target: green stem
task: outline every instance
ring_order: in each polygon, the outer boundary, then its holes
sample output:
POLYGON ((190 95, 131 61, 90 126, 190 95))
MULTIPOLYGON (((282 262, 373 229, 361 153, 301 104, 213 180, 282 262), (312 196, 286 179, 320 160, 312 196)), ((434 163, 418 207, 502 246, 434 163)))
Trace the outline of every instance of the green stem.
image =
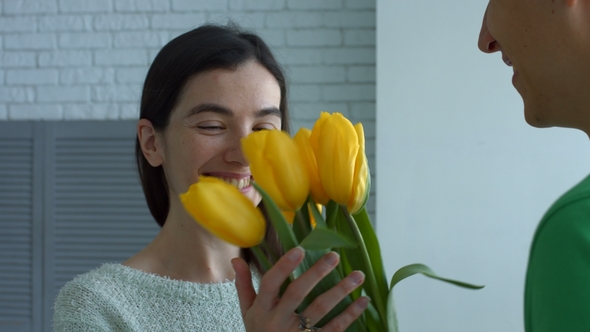
POLYGON ((312 230, 309 217, 307 218, 302 214, 305 213, 301 210, 304 208, 307 208, 307 204, 300 208, 301 209, 295 211, 295 217, 297 220, 297 222, 301 223, 302 227, 303 230, 304 228, 305 234, 306 235, 308 235, 311 231, 312 230))
POLYGON ((326 207, 326 221, 328 228, 329 228, 333 230, 337 227, 335 226, 338 212, 338 204, 332 200, 331 199, 326 207))
POLYGON ((315 219, 316 223, 316 227, 321 228, 325 228, 328 226, 327 225, 324 218, 318 209, 310 194, 308 197, 307 203, 312 212, 312 214, 311 214, 315 219))
POLYGON ((257 259, 261 266, 265 271, 264 272, 268 271, 271 267, 272 269, 272 264, 269 262, 267 257, 262 250, 259 245, 257 245, 250 248, 257 259))
POLYGON ((370 259, 364 240, 356 223, 348 212, 346 206, 341 205, 340 208, 346 219, 354 236, 360 250, 361 257, 365 266, 366 272, 366 282, 367 288, 371 291, 374 302, 373 302, 379 314, 381 324, 384 324, 387 314, 385 306, 379 290, 370 259))

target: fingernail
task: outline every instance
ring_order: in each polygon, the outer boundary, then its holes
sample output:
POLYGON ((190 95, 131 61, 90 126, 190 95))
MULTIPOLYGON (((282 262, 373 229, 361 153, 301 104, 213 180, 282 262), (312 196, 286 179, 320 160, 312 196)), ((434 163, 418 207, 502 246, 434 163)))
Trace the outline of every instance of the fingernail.
POLYGON ((303 248, 299 247, 295 247, 286 254, 287 258, 291 261, 296 261, 300 259, 303 256, 304 252, 303 248))
POLYGON ((336 264, 338 260, 339 256, 336 252, 330 252, 324 256, 324 260, 327 264, 331 266, 336 264))
POLYGON ((358 299, 357 305, 358 307, 363 310, 367 308, 370 301, 370 298, 366 297, 362 297, 358 299))
POLYGON ((351 281, 356 285, 361 284, 363 281, 365 277, 364 273, 361 271, 354 271, 349 276, 351 281))

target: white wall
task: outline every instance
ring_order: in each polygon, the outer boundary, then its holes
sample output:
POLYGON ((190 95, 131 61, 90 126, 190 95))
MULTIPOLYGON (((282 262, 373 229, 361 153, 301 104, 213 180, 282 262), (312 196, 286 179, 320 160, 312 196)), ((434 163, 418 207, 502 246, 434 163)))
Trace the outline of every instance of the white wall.
POLYGON ((417 275, 398 284, 395 291, 401 332, 446 331, 510 332, 523 330, 523 292, 528 250, 536 225, 550 204, 566 190, 585 177, 590 169, 587 136, 581 132, 567 129, 534 129, 524 122, 521 99, 510 83, 512 70, 504 65, 498 54, 488 55, 479 52, 476 43, 487 0, 412 1, 377 0, 377 7, 377 190, 377 225, 389 275, 403 265, 418 262, 426 263, 441 275, 487 285, 480 291, 465 290, 417 275))

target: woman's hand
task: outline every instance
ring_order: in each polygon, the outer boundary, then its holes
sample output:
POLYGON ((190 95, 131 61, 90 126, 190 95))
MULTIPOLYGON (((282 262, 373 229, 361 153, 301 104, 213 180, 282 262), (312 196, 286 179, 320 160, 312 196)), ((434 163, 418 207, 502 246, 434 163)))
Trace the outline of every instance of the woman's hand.
MULTIPOLYGON (((300 327, 301 321, 295 311, 308 293, 312 290, 317 283, 336 267, 339 261, 339 256, 334 252, 328 253, 308 270, 290 284, 283 295, 279 298, 279 292, 282 284, 303 260, 304 256, 304 249, 297 247, 287 252, 262 278, 258 296, 254 289, 248 264, 240 258, 233 259, 232 264, 236 274, 236 286, 239 298, 241 310, 247 332, 306 331, 300 327)), ((309 327, 318 322, 347 295, 363 283, 365 275, 360 271, 354 271, 335 286, 317 298, 302 312, 301 316, 309 319, 309 327)), ((343 331, 362 314, 368 305, 369 301, 368 297, 360 297, 350 305, 346 310, 322 327, 322 332, 338 332, 343 331)))

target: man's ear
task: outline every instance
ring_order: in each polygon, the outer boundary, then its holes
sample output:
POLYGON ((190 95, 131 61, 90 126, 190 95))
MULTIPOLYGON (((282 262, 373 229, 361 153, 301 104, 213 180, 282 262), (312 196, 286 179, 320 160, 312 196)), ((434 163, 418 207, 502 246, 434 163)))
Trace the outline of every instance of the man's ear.
POLYGON ((164 158, 164 154, 161 134, 157 132, 150 121, 146 119, 139 119, 137 127, 137 133, 140 146, 144 156, 148 162, 151 166, 156 167, 162 165, 164 158))

